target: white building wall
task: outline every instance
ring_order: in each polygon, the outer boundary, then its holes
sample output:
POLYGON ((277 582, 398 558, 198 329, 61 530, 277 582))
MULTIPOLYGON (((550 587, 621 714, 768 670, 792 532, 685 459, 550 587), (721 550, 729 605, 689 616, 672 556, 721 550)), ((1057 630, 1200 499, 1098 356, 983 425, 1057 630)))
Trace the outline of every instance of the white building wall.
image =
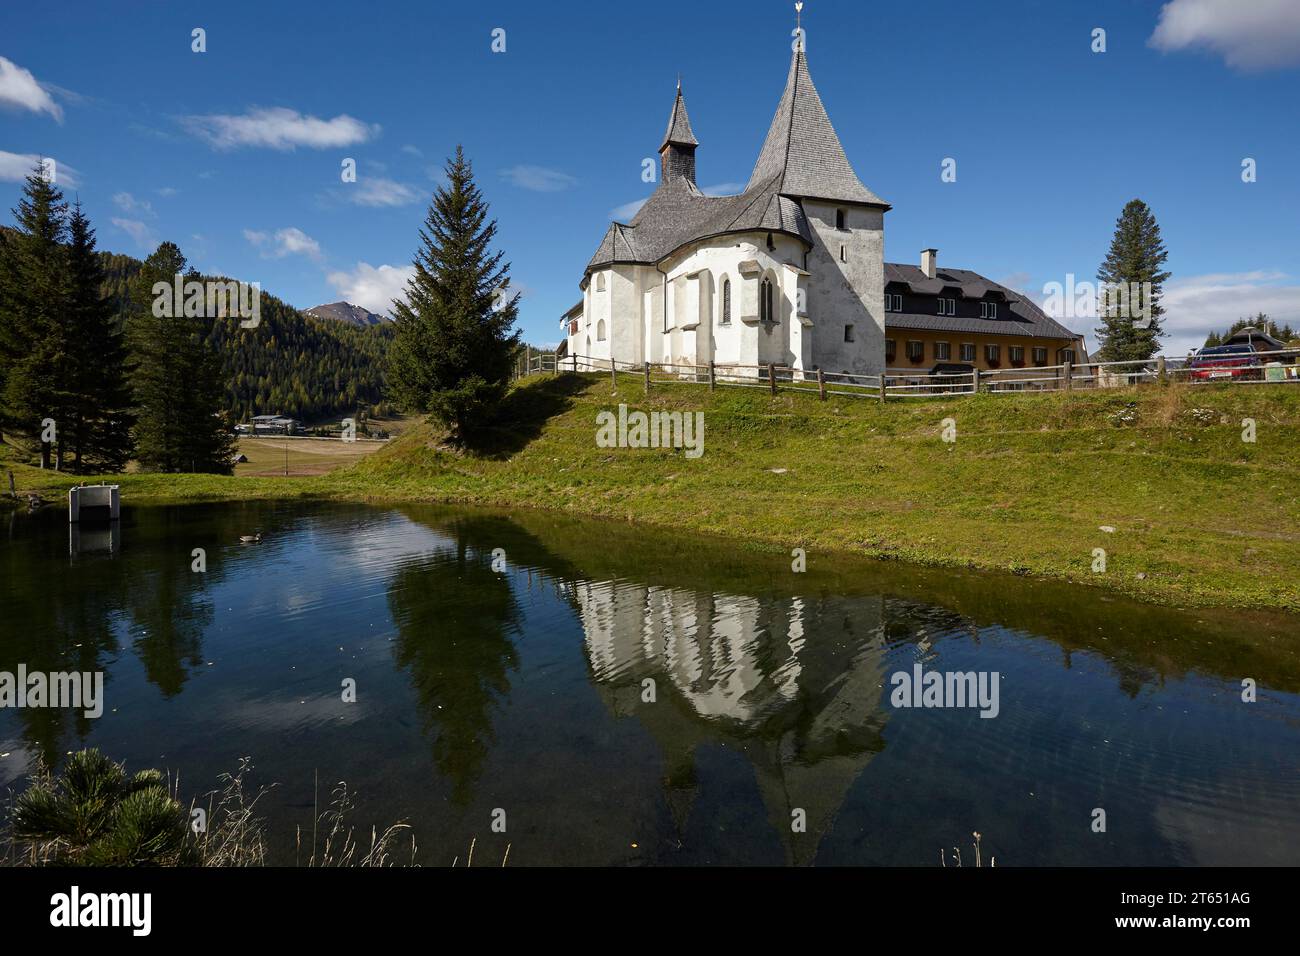
POLYGON ((857 374, 880 374, 884 363, 884 323, 883 210, 871 207, 802 200, 805 214, 814 234, 815 246, 808 256, 808 307, 812 328, 814 362, 827 372, 848 371, 857 374), (836 229, 836 209, 843 209, 846 215, 846 229, 836 229), (844 326, 853 323, 855 342, 844 342, 844 326), (846 261, 841 261, 840 247, 844 247, 846 261))

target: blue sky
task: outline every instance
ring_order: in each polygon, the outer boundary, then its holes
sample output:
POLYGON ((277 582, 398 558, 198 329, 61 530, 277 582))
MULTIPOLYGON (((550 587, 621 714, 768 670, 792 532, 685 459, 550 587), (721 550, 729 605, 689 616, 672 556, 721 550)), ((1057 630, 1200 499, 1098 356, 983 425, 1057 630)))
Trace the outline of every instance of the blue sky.
MULTIPOLYGON (((611 216, 648 195, 641 164, 661 143, 679 71, 699 146, 697 179, 702 186, 736 191, 746 182, 785 81, 794 4, 779 0, 641 4, 549 3, 123 2, 3 5, 0 19, 0 206, 13 207, 27 156, 52 156, 62 185, 81 196, 105 249, 141 255, 170 238, 199 269, 254 281, 300 308, 345 298, 378 311, 401 288, 427 203, 446 156, 463 143, 494 214, 522 301, 521 324, 530 342, 555 342, 559 315, 580 297, 577 283, 611 216), (339 180, 344 158, 357 160, 358 182, 339 180), (192 52, 191 30, 205 29, 207 52, 192 52), (505 53, 491 51, 496 28, 505 30, 505 53)), ((1040 297, 1046 282, 1093 278, 1124 202, 1138 196, 1153 206, 1171 254, 1167 351, 1178 352, 1241 315, 1262 309, 1278 320, 1300 323, 1300 0, 989 0, 808 0, 803 13, 811 72, 860 179, 895 206, 886 218, 886 258, 911 262, 926 245, 940 248, 940 264, 975 270, 1040 297), (957 182, 940 181, 944 158, 957 160, 957 182), (1245 158, 1256 160, 1257 181, 1241 181, 1245 158), (1106 52, 1092 52, 1094 28, 1105 29, 1106 52)), ((1095 321, 1077 316, 1066 324, 1089 334, 1095 321)))

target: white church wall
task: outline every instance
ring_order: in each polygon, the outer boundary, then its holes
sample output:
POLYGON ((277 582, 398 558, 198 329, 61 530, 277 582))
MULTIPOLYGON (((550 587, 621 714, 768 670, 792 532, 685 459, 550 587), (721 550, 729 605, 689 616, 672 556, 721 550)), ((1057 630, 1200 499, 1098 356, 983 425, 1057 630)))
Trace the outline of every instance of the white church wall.
POLYGON ((814 362, 827 372, 849 371, 858 374, 879 374, 884 364, 884 315, 883 210, 877 208, 803 200, 802 204, 815 238, 815 245, 808 257, 808 310, 812 324, 814 362), (836 211, 845 210, 846 229, 836 229, 836 211), (853 324, 854 342, 844 342, 845 324, 853 324), (845 254, 841 260, 841 246, 845 254))

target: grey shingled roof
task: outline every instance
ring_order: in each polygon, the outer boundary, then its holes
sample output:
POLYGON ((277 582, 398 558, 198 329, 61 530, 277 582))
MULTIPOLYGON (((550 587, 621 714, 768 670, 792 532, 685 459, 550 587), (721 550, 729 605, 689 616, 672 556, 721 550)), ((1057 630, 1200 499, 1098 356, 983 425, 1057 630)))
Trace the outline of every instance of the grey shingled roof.
MULTIPOLYGON (((812 245, 812 233, 798 198, 803 197, 889 206, 861 183, 850 165, 809 74, 805 54, 796 51, 791 63, 786 86, 747 188, 739 196, 707 197, 691 181, 680 177, 662 181, 629 224, 611 223, 589 263, 586 271, 616 262, 654 264, 689 242, 730 232, 769 231, 789 233, 812 245)), ((697 146, 679 86, 663 143, 697 146)))
POLYGON ((699 145, 692 131, 680 85, 679 84, 663 142, 660 148, 670 143, 689 146, 695 146, 699 145))
POLYGON ((778 194, 776 179, 735 196, 711 197, 705 195, 689 180, 678 178, 660 184, 629 224, 612 223, 588 265, 588 271, 613 262, 654 264, 687 243, 712 236, 735 232, 770 231, 791 234, 812 245, 812 234, 802 208, 795 200, 778 194))
POLYGON ((852 168, 810 76, 805 53, 797 50, 793 56, 785 88, 752 174, 747 189, 780 176, 778 191, 784 195, 877 205, 888 208, 888 204, 863 185, 852 168))
POLYGON ((903 284, 916 294, 938 295, 945 290, 955 290, 954 298, 981 299, 990 293, 1000 293, 1006 300, 998 310, 999 319, 987 319, 915 313, 886 312, 885 317, 886 327, 972 334, 1002 334, 1074 340, 1080 337, 1046 315, 1027 297, 969 270, 945 268, 936 270, 936 279, 929 279, 917 265, 885 263, 885 281, 887 289, 891 284, 903 284))

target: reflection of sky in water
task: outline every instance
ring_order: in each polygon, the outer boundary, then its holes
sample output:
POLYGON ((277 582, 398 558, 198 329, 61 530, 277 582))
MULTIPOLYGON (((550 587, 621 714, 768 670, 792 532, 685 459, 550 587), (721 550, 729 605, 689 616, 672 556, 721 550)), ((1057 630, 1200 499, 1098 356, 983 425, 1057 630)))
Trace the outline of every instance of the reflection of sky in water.
MULTIPOLYGON (((281 861, 337 780, 357 793, 357 826, 406 819, 414 825, 425 863, 446 864, 475 838, 492 854, 511 842, 513 863, 860 863, 934 865, 941 846, 968 845, 975 829, 1001 865, 1091 864, 1300 863, 1300 708, 1294 695, 1263 689, 1258 705, 1241 705, 1233 678, 1196 673, 1196 658, 1111 653, 1114 621, 1078 613, 1077 640, 1041 636, 1010 613, 978 616, 882 592, 740 586, 740 571, 711 588, 611 544, 620 572, 587 577, 582 536, 468 512, 280 504, 134 512, 114 558, 76 564, 86 588, 71 583, 67 553, 33 535, 4 544, 33 580, 53 580, 61 618, 46 620, 36 604, 18 607, 50 639, 40 646, 0 632, 0 668, 57 644, 70 661, 77 634, 101 620, 107 635, 96 659, 108 670, 106 717, 86 726, 32 724, 13 711, 0 713, 0 786, 14 785, 40 748, 53 755, 91 744, 136 768, 154 764, 181 773, 186 793, 202 793, 244 756, 253 756, 259 783, 277 783, 260 805, 281 861), (975 710, 893 710, 887 703, 888 675, 919 661, 928 669, 998 671, 1002 676, 999 718, 982 721, 975 710), (509 838, 489 834, 486 821, 497 806, 509 812, 509 838), (208 548, 208 575, 187 573, 192 547, 208 548), (1093 807, 1107 809, 1108 833, 1089 831, 1093 807), (507 551, 506 575, 488 569, 495 546, 507 551), (340 700, 344 678, 357 681, 358 703, 340 700), (263 543, 241 547, 237 536, 260 526, 263 543), (790 832, 795 808, 807 813, 807 834, 790 832)), ((8 598, 23 595, 15 562, 8 598)), ((1016 586, 991 578, 988 590, 1016 586)))

